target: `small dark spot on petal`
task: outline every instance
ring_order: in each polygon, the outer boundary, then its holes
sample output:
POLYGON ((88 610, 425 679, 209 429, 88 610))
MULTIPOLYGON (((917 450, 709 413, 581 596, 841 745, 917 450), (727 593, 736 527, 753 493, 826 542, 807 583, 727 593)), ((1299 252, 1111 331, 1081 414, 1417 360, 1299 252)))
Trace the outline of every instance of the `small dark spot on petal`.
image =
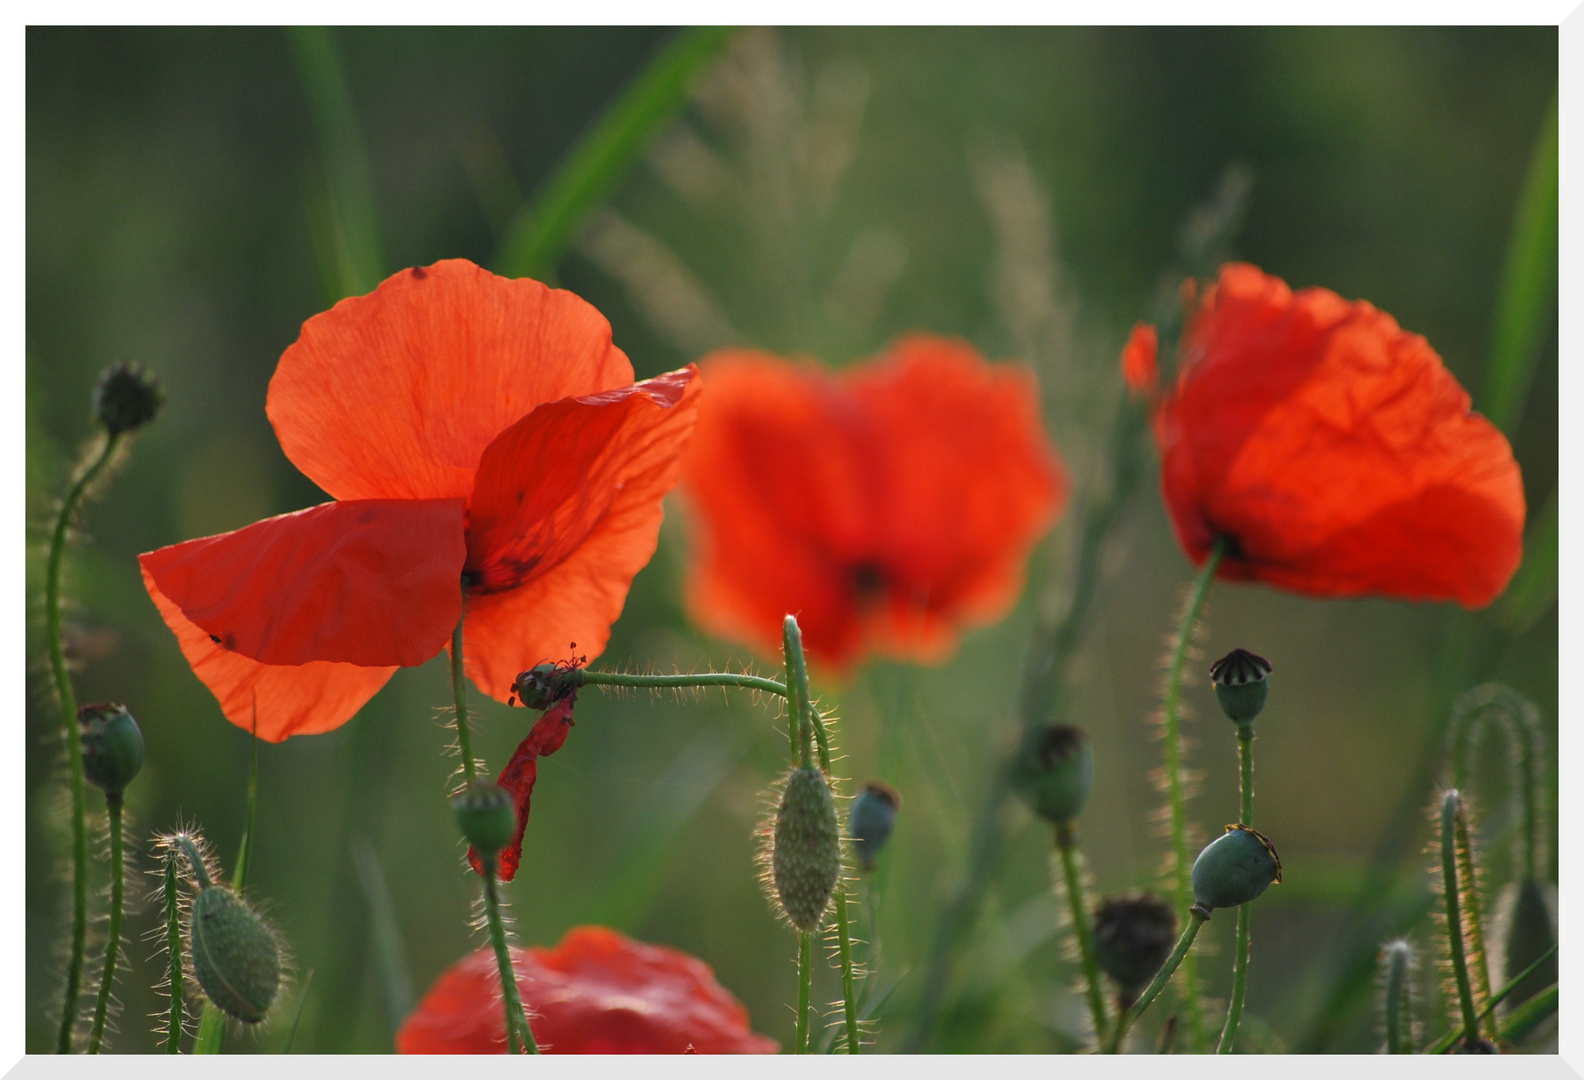
POLYGON ((427 277, 427 273, 422 267, 413 267, 411 270, 411 275, 416 279, 422 280, 427 277))
POLYGON ((217 645, 221 644, 221 639, 219 636, 212 634, 209 635, 211 641, 217 645))
POLYGON ((519 490, 516 494, 516 499, 519 505, 525 500, 525 490, 519 490))

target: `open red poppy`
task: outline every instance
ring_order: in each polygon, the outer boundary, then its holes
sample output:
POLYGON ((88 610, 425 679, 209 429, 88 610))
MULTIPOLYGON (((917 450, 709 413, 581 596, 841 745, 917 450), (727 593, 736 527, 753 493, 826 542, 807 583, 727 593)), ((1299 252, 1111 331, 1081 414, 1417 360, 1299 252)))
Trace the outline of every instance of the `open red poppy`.
MULTIPOLYGON (((777 1041, 751 1032, 746 1008, 717 981, 705 962, 672 948, 635 941, 605 927, 587 926, 570 929, 556 949, 512 947, 511 957, 521 996, 529 1011, 530 1027, 541 1052, 575 1054, 682 1054, 691 1048, 699 1053, 775 1053, 777 1041)), ((506 1052, 505 1022, 497 963, 492 948, 484 946, 444 971, 397 1033, 397 1051, 406 1054, 496 1054, 506 1052)))
MULTIPOLYGON (((1178 539, 1195 564, 1202 564, 1218 537, 1229 545, 1217 574, 1223 578, 1260 581, 1310 595, 1338 597, 1371 594, 1483 606, 1500 594, 1521 560, 1525 503, 1520 473, 1506 438, 1488 420, 1470 411, 1470 399, 1423 337, 1402 331, 1393 318, 1364 301, 1349 302, 1322 288, 1292 292, 1285 283, 1249 265, 1232 264, 1203 296, 1186 329, 1177 386, 1157 407, 1153 423, 1162 461, 1161 487, 1178 539)), ((1136 329, 1123 362, 1134 377, 1154 371, 1153 338, 1136 329)))
POLYGON ((655 551, 664 495, 676 481, 679 453, 692 427, 699 384, 693 366, 634 385, 631 363, 611 342, 608 321, 579 297, 526 279, 506 280, 462 259, 396 273, 367 296, 347 299, 305 323, 299 339, 283 354, 270 385, 266 410, 288 458, 336 500, 213 537, 181 543, 139 556, 145 585, 191 665, 233 723, 251 729, 256 702, 258 735, 270 741, 333 729, 348 720, 400 667, 422 664, 445 647, 466 603, 465 671, 482 691, 504 702, 520 669, 563 656, 571 640, 588 657, 601 652, 634 576, 655 551))
POLYGON ((811 361, 790 362, 760 352, 719 351, 702 362, 712 388, 683 464, 683 489, 696 524, 694 561, 687 586, 687 607, 704 628, 778 656, 784 615, 797 614, 810 655, 839 668, 870 651, 919 660, 940 660, 954 648, 960 628, 991 623, 1007 612, 1021 590, 1027 554, 1063 509, 1068 487, 1063 465, 1041 426, 1036 385, 1030 371, 1010 365, 990 366, 967 342, 915 334, 898 342, 886 356, 832 375, 811 361))

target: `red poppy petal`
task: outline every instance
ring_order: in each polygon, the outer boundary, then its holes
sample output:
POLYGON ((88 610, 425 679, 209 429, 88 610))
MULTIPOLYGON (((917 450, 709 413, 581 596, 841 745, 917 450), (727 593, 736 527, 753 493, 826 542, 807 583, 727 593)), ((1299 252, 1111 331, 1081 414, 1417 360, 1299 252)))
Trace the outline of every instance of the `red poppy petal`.
POLYGON ((293 735, 325 733, 344 724, 389 680, 396 666, 372 667, 320 661, 293 666, 266 665, 221 648, 212 641, 208 633, 186 618, 179 607, 160 591, 146 565, 142 570, 143 582, 196 676, 214 693, 227 719, 244 730, 253 731, 256 705, 258 738, 274 743, 293 735))
POLYGON ((1156 390, 1158 383, 1158 335, 1154 326, 1141 322, 1135 325, 1122 353, 1122 370, 1125 383, 1130 393, 1136 397, 1147 397, 1156 390))
POLYGON ((624 353, 612 345, 609 324, 597 310, 573 294, 529 280, 501 278, 463 259, 452 259, 394 274, 367 296, 346 299, 304 323, 300 338, 284 352, 268 390, 267 411, 288 459, 337 499, 468 497, 481 453, 497 435, 542 403, 630 384, 634 374, 624 353))
MULTIPOLYGON (((574 692, 545 711, 526 737, 522 740, 498 778, 497 784, 512 794, 517 818, 516 829, 512 840, 498 855, 497 874, 504 883, 512 881, 520 863, 522 842, 530 814, 532 793, 537 774, 537 758, 554 753, 562 746, 572 725, 572 713, 576 696, 574 692)), ((467 856, 475 872, 483 874, 483 865, 475 849, 470 846, 467 856)))
POLYGON ((418 665, 438 654, 461 616, 461 574, 465 553, 463 502, 452 500, 364 500, 330 503, 269 519, 226 534, 183 542, 140 556, 141 564, 162 593, 218 644, 232 652, 271 666, 333 660, 368 667, 418 665))
MULTIPOLYGON (((558 562, 536 566, 528 579, 509 591, 468 595, 465 632, 466 673, 483 692, 500 701, 508 700, 516 674, 542 661, 569 659, 574 651, 584 657, 598 657, 609 637, 610 627, 621 613, 632 579, 654 554, 663 513, 663 496, 676 482, 680 445, 691 423, 699 382, 690 379, 679 402, 668 410, 634 400, 622 432, 642 436, 629 445, 640 451, 632 460, 649 464, 648 471, 625 476, 589 532, 558 562)), ((513 504, 517 488, 499 487, 513 504)), ((498 506, 498 493, 488 496, 498 506)))

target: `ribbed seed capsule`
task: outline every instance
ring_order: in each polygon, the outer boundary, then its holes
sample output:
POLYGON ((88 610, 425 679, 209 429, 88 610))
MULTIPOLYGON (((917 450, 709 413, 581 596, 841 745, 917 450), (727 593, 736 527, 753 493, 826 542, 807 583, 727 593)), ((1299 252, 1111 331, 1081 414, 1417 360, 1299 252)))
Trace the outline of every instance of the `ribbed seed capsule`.
POLYGON ((211 1002, 224 1013, 244 1023, 258 1023, 265 1017, 279 989, 281 968, 278 942, 263 920, 227 886, 211 885, 201 890, 192 904, 191 947, 195 978, 211 1002))
POLYGON ((818 930, 841 872, 840 834, 833 794, 824 773, 816 768, 797 768, 790 774, 775 818, 771 856, 772 879, 782 908, 796 929, 811 933, 818 930))

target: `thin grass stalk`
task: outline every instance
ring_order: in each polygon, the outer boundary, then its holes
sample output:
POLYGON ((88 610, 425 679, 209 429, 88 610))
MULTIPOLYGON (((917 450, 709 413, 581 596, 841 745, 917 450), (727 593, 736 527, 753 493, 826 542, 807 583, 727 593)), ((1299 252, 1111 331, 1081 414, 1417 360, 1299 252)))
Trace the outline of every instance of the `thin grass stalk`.
MULTIPOLYGON (((1487 1015, 1493 1014, 1497 1006, 1522 984, 1531 974, 1557 954, 1558 946, 1554 943, 1550 948, 1527 967, 1511 979, 1501 989, 1494 993, 1481 1012, 1481 1020, 1487 1015)), ((1426 1050, 1425 1054, 1438 1054, 1446 1052, 1463 1034, 1463 1028, 1456 1027, 1446 1033, 1426 1050)), ((1501 1039, 1508 1040, 1507 1029, 1504 1025, 1501 1029, 1501 1039)), ((1515 1010, 1509 1016, 1516 1016, 1519 1010, 1515 1010)))
POLYGON ((103 972, 97 998, 88 1047, 88 1054, 98 1054, 102 1043, 119 952, 124 908, 125 880, 123 821, 123 798, 119 792, 106 792, 106 801, 109 820, 112 884, 112 891, 103 972))
POLYGON ((1089 911, 1082 878, 1082 855, 1078 848, 1076 833, 1070 821, 1056 827, 1056 846, 1059 853, 1075 938, 1078 946, 1081 966, 1084 973, 1086 996, 1094 1027, 1097 1046, 1104 1046, 1109 1026, 1101 973, 1095 953, 1089 911))

